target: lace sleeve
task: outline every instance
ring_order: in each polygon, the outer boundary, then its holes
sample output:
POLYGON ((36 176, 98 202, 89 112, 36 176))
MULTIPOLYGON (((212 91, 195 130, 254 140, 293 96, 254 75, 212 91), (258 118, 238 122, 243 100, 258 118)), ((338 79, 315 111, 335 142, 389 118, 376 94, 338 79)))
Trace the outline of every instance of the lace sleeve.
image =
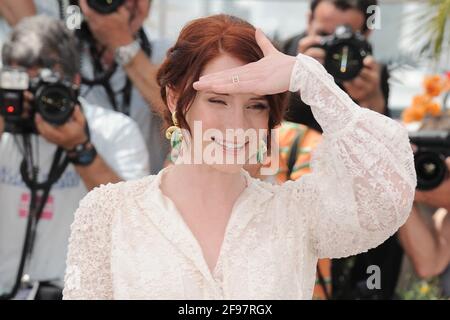
POLYGON ((117 185, 109 185, 96 188, 87 195, 80 203, 78 210, 76 211, 74 221, 71 226, 71 234, 69 242, 63 299, 67 300, 108 299, 112 299, 112 284, 110 270, 110 252, 111 242, 110 240, 112 213, 111 213, 113 206, 111 202, 114 198, 111 194, 111 190, 117 185))
POLYGON ((323 139, 313 154, 311 164, 312 172, 298 180, 285 183, 282 187, 287 193, 290 200, 288 212, 297 215, 301 209, 305 214, 313 250, 318 258, 325 257, 336 258, 359 253, 379 245, 395 232, 406 220, 411 209, 416 185, 416 178, 412 152, 406 129, 392 119, 367 109, 361 108, 351 100, 349 96, 336 85, 333 79, 317 61, 300 53, 293 70, 290 91, 300 90, 302 100, 311 106, 313 114, 324 130, 323 139))

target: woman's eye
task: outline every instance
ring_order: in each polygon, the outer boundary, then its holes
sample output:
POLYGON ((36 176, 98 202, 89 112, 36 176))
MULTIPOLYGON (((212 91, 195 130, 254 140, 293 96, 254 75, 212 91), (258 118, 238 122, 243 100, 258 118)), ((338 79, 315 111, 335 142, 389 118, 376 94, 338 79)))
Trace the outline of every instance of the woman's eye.
POLYGON ((220 100, 212 99, 207 100, 211 103, 222 104, 222 105, 226 105, 226 103, 224 101, 220 100))
POLYGON ((248 106, 249 109, 260 110, 264 110, 270 108, 265 104, 256 104, 254 105, 248 106))

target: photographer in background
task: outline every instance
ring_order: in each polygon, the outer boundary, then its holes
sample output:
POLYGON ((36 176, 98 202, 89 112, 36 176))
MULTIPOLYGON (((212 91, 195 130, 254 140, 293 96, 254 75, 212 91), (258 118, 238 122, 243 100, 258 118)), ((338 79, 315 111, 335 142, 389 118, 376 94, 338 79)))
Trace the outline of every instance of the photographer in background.
POLYGON ((78 50, 82 52, 81 77, 81 96, 91 103, 126 114, 136 121, 146 142, 149 153, 149 161, 151 173, 157 173, 163 166, 164 160, 169 151, 169 145, 162 135, 161 130, 161 121, 154 111, 161 107, 160 89, 156 82, 156 74, 160 61, 165 57, 165 52, 168 47, 163 41, 154 41, 150 42, 143 25, 149 13, 151 0, 113 0, 109 1, 85 0, 18 0, 21 6, 15 6, 16 0, 1 0, 0 5, 0 12, 4 13, 6 20, 13 22, 22 17, 30 15, 34 12, 43 13, 69 21, 68 5, 75 5, 80 7, 84 18, 81 29, 76 31, 80 46, 78 50))
MULTIPOLYGON (((371 31, 368 27, 367 23, 371 13, 369 7, 377 4, 378 0, 312 0, 308 17, 308 26, 306 31, 287 40, 284 46, 284 52, 291 55, 302 53, 313 57, 322 63, 340 87, 344 89, 359 105, 389 116, 390 112, 387 104, 389 92, 387 67, 377 63, 371 53, 372 49, 368 41, 371 31)), ((332 284, 333 290, 332 299, 393 299, 402 261, 403 252, 395 234, 378 247, 356 256, 332 261, 332 284), (371 265, 378 265, 381 270, 381 289, 368 290, 366 282, 369 276, 366 269, 371 265)), ((291 94, 286 120, 303 124, 322 133, 322 129, 314 117, 309 106, 302 102, 298 94, 291 94)))
POLYGON ((76 88, 80 83, 79 66, 79 55, 75 37, 65 26, 63 22, 49 17, 36 16, 23 19, 14 29, 9 40, 5 42, 2 53, 3 67, 0 73, 0 240, 0 295, 4 298, 11 298, 11 293, 38 299, 60 297, 64 274, 68 239, 74 213, 80 201, 88 191, 101 184, 143 177, 149 173, 146 146, 137 126, 128 116, 90 104, 84 98, 78 98, 76 88), (35 201, 42 209, 36 219, 34 239, 29 251, 23 250, 25 238, 28 234, 28 224, 35 211, 30 209, 35 201), (36 187, 43 183, 46 189, 36 196, 36 187), (57 170, 59 175, 58 179, 47 186, 48 181, 56 175, 57 170), (22 283, 20 289, 15 285, 21 283, 15 279, 24 279, 28 283, 22 283), (16 81, 26 78, 26 86, 18 87, 24 81, 16 81), (58 157, 65 161, 57 161, 58 157))
POLYGON ((446 157, 446 179, 435 188, 428 190, 417 190, 412 211, 407 221, 399 230, 399 238, 406 253, 412 263, 417 275, 422 278, 428 278, 440 275, 442 274, 442 288, 445 296, 450 296, 450 213, 450 157, 446 157), (431 216, 426 213, 431 210, 431 216), (443 274, 446 269, 447 267, 447 272, 443 274))
POLYGON ((146 141, 150 156, 150 168, 152 173, 157 173, 162 168, 165 157, 169 151, 169 147, 161 132, 161 121, 154 111, 162 107, 162 101, 160 95, 160 89, 156 81, 156 73, 159 66, 151 59, 155 48, 149 40, 143 28, 143 24, 149 13, 151 1, 147 0, 119 0, 111 1, 108 5, 94 6, 95 1, 79 0, 71 3, 79 3, 83 14, 87 23, 80 28, 79 37, 83 46, 82 65, 83 86, 80 94, 91 102, 125 113, 137 122, 146 141))
MULTIPOLYGON (((373 12, 369 10, 371 6, 377 5, 378 0, 311 0, 310 11, 308 15, 308 25, 306 31, 287 40, 284 45, 284 52, 293 56, 302 53, 315 58, 326 66, 328 72, 335 76, 337 82, 360 106, 368 108, 388 116, 390 115, 387 103, 389 92, 388 80, 389 76, 387 66, 378 64, 371 54, 371 48, 367 41, 371 33, 366 23, 373 12), (362 51, 345 52, 349 47, 335 46, 335 52, 330 46, 332 39, 337 44, 335 32, 339 26, 347 26, 348 30, 338 37, 342 39, 348 35, 352 37, 352 48, 362 51), (344 79, 338 79, 339 70, 331 70, 327 65, 327 59, 332 60, 336 55, 346 63, 347 74, 342 75, 344 79), (361 54, 362 64, 355 68, 353 60, 361 54), (356 75, 351 74, 352 68, 356 70, 356 75), (355 34, 350 35, 351 31, 355 34)), ((287 115, 287 120, 307 125, 321 132, 320 126, 314 118, 309 106, 303 103, 298 94, 292 95, 287 115)), ((339 61, 335 61, 336 69, 342 67, 339 61)), ((332 66, 332 61, 328 62, 332 66)))

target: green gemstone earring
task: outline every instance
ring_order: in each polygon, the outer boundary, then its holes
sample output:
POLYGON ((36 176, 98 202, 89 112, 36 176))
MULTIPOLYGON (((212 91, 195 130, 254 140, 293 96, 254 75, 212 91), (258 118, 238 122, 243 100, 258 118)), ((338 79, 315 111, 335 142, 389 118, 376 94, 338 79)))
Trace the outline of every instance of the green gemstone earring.
POLYGON ((183 136, 176 117, 176 112, 177 111, 173 112, 172 117, 173 126, 170 126, 166 131, 166 138, 171 141, 170 142, 172 148, 176 149, 180 147, 183 140, 183 136))
POLYGON ((183 138, 180 127, 174 131, 173 132, 171 136, 170 143, 172 148, 177 149, 180 147, 183 140, 183 138))
POLYGON ((262 139, 261 138, 260 142, 256 157, 257 163, 263 163, 264 159, 264 156, 268 149, 267 150, 267 145, 265 141, 262 139))

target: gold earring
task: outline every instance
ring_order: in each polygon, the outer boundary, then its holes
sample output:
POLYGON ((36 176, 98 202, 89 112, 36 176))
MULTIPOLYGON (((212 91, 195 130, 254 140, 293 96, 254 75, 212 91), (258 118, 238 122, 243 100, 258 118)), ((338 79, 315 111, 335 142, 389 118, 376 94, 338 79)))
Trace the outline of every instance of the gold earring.
POLYGON ((167 139, 170 140, 171 140, 173 132, 174 132, 179 129, 178 122, 176 118, 176 112, 175 110, 172 114, 172 118, 173 126, 168 127, 165 134, 167 139))
POLYGON ((174 125, 170 127, 166 130, 166 138, 170 140, 170 144, 173 149, 177 149, 181 148, 181 146, 183 139, 183 135, 181 129, 178 124, 178 122, 176 118, 176 110, 172 115, 172 120, 174 125))

